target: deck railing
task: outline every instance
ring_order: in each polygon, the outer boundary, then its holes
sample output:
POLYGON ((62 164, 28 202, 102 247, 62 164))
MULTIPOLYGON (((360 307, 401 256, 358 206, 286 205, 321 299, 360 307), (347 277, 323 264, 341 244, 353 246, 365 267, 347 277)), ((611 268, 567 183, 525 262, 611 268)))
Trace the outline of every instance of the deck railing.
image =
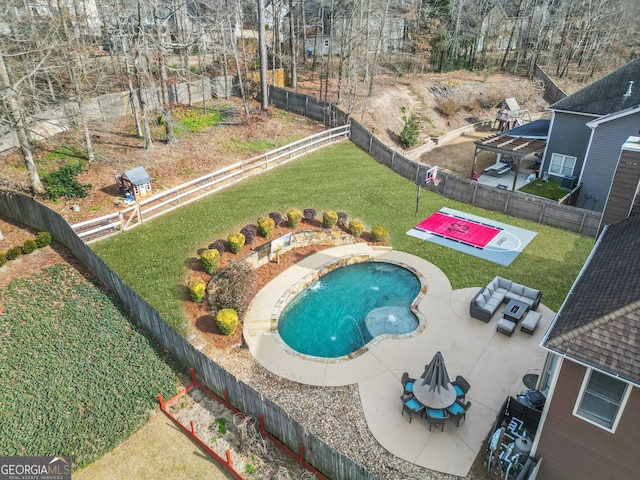
POLYGON ((157 194, 120 211, 71 225, 75 233, 87 243, 134 228, 145 221, 173 210, 247 178, 288 162, 334 142, 348 138, 350 133, 350 125, 348 124, 313 135, 246 160, 241 161, 157 194))

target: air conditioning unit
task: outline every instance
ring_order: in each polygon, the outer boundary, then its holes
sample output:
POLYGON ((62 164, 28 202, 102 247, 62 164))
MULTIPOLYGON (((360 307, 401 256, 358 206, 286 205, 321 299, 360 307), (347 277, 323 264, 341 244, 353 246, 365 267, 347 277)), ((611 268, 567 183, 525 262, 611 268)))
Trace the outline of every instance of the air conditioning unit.
POLYGON ((562 178, 561 184, 561 188, 564 189, 571 190, 575 188, 578 180, 576 176, 567 176, 562 178))

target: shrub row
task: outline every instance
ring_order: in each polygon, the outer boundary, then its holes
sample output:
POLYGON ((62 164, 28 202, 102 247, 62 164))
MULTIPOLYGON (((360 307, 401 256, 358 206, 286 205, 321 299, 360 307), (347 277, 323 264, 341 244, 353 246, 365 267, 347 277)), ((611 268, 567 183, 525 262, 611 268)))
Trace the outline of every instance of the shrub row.
POLYGON ((5 252, 0 252, 0 267, 6 264, 7 260, 14 260, 18 258, 23 254, 27 255, 33 252, 39 248, 42 248, 48 246, 52 240, 51 234, 47 232, 38 232, 34 239, 28 239, 23 242, 22 246, 17 246, 10 248, 5 252))
MULTIPOLYGON (((209 292, 208 302, 214 316, 217 327, 224 336, 233 334, 242 320, 256 289, 256 277, 253 269, 242 263, 234 263, 221 272, 209 292)), ((258 234, 267 240, 271 237, 277 226, 281 225, 284 220, 283 216, 276 212, 272 212, 267 216, 259 217, 256 225, 247 225, 238 232, 230 233, 226 241, 218 240, 209 245, 200 255, 203 268, 210 275, 217 273, 221 254, 228 250, 236 254, 240 253, 244 245, 252 242, 258 234)), ((333 228, 337 225, 358 239, 366 228, 361 220, 355 219, 348 221, 347 213, 328 210, 322 213, 322 224, 324 228, 333 228)), ((317 213, 315 209, 308 208, 301 211, 292 207, 286 214, 287 225, 294 229, 302 220, 310 224, 316 220, 317 213)), ((187 289, 192 300, 198 303, 202 302, 206 294, 207 286, 204 280, 199 277, 191 277, 187 283, 187 289)), ((380 226, 374 226, 371 230, 371 239, 376 242, 384 240, 387 236, 387 230, 380 226)))

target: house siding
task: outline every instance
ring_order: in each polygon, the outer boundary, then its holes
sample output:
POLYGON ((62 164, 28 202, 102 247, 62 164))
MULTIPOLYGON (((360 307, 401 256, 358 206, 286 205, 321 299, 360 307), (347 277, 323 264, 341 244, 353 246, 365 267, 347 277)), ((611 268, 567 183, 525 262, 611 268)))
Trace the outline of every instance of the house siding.
POLYGON ((587 422, 573 415, 573 410, 579 395, 586 368, 568 360, 564 360, 553 395, 549 400, 548 410, 536 453, 536 457, 543 457, 537 479, 606 479, 610 478, 623 479, 636 479, 640 470, 640 457, 637 452, 640 441, 640 390, 633 387, 614 434, 587 422))
POLYGON ((588 157, 585 163, 581 180, 582 186, 576 205, 578 207, 596 211, 603 211, 616 168, 622 147, 630 135, 637 135, 640 122, 640 112, 598 125, 595 129, 588 157))
POLYGON ((635 201, 638 184, 640 180, 640 151, 622 150, 614 176, 611 188, 602 219, 602 226, 625 219, 630 213, 635 201))
POLYGON ((554 114, 553 127, 547 142, 547 147, 541 174, 548 171, 552 156, 555 153, 576 157, 576 164, 574 170, 574 175, 578 175, 582 168, 591 133, 591 129, 586 126, 586 123, 596 118, 594 117, 561 113, 557 112, 554 114))

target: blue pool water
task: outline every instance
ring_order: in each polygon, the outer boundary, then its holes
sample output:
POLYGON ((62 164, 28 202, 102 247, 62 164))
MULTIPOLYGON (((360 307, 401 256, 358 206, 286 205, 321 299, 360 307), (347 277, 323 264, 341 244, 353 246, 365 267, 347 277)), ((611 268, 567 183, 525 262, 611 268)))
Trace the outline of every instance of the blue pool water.
POLYGON ((317 357, 334 358, 351 354, 370 342, 376 336, 384 334, 406 334, 416 329, 420 322, 409 308, 421 289, 420 280, 410 271, 397 265, 381 262, 364 262, 338 268, 317 280, 301 292, 287 305, 278 321, 278 332, 283 341, 294 350, 300 353, 317 357))

